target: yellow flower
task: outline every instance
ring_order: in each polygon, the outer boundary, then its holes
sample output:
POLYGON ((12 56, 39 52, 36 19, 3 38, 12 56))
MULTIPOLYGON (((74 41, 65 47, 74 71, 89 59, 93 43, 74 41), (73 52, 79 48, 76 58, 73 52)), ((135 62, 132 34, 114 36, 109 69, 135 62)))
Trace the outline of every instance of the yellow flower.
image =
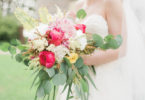
POLYGON ((78 58, 78 54, 76 53, 71 53, 67 58, 69 59, 70 63, 75 63, 76 62, 78 58))

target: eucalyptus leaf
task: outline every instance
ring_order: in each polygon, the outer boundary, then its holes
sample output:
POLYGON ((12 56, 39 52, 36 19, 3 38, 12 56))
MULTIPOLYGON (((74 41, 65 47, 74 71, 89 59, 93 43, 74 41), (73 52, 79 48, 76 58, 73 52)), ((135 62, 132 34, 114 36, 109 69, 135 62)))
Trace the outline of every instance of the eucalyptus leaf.
POLYGON ((89 70, 88 66, 84 65, 80 70, 79 68, 79 72, 82 74, 80 75, 87 75, 88 74, 88 70, 89 70))
POLYGON ((73 71, 72 70, 68 77, 67 84, 70 84, 73 80, 75 76, 75 72, 73 71))
POLYGON ((53 84, 57 86, 61 85, 65 85, 63 84, 65 83, 67 78, 65 74, 59 74, 61 73, 57 74, 52 78, 52 80, 53 84))
POLYGON ((43 89, 43 84, 41 83, 38 88, 37 91, 37 97, 40 98, 44 97, 45 96, 44 87, 43 89))
POLYGON ((51 91, 53 87, 53 85, 50 80, 46 80, 45 82, 44 80, 44 90, 45 94, 50 94, 51 91))
POLYGON ((96 47, 100 47, 104 44, 103 39, 100 35, 96 34, 93 34, 92 37, 96 47))
POLYGON ((117 41, 113 39, 109 41, 108 44, 109 48, 116 49, 119 47, 117 41))
POLYGON ((80 56, 74 65, 78 68, 81 68, 84 64, 84 62, 82 58, 80 56))
POLYGON ((88 86, 87 82, 83 79, 80 80, 81 86, 84 92, 88 92, 88 86))
POLYGON ((105 43, 106 42, 108 42, 114 38, 114 36, 110 34, 108 35, 104 38, 105 43))
POLYGON ((64 62, 62 62, 60 68, 61 72, 65 73, 66 75, 67 73, 68 67, 66 63, 64 62))
POLYGON ((122 44, 123 40, 124 39, 120 36, 122 35, 117 35, 115 38, 116 42, 117 40, 118 47, 122 44))
POLYGON ((69 84, 65 84, 65 85, 61 93, 63 93, 66 89, 68 85, 69 84))
POLYGON ((41 81, 49 78, 47 72, 42 69, 42 70, 39 71, 39 78, 41 81))
POLYGON ((96 86, 93 80, 90 76, 89 74, 87 75, 86 75, 88 79, 95 89, 97 90, 96 86))
POLYGON ((84 9, 80 9, 77 13, 77 17, 80 19, 84 19, 87 15, 87 14, 84 9))
POLYGON ((29 66, 30 59, 29 61, 29 59, 25 59, 24 62, 25 65, 28 66, 29 66))
POLYGON ((46 69, 47 74, 48 72, 49 77, 53 77, 55 74, 55 69, 53 68, 49 69, 46 69))
POLYGON ((64 60, 68 67, 71 67, 72 65, 69 60, 65 57, 64 56, 64 60))
POLYGON ((17 54, 15 57, 16 61, 18 62, 22 62, 23 60, 23 58, 21 54, 17 54))

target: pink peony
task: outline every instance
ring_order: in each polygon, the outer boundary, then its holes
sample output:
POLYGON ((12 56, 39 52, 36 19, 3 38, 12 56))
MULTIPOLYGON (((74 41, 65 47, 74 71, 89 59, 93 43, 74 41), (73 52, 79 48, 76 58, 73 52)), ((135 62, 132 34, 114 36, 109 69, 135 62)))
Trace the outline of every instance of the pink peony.
POLYGON ((56 20, 53 24, 52 22, 50 26, 54 28, 57 27, 61 29, 65 34, 64 33, 64 38, 68 38, 72 37, 75 33, 75 29, 74 24, 71 20, 64 18, 56 20))
POLYGON ((76 30, 82 30, 83 33, 87 32, 86 31, 86 25, 82 24, 78 24, 75 26, 76 30))
POLYGON ((43 51, 39 53, 39 60, 40 64, 46 67, 47 68, 52 68, 55 63, 55 56, 53 52, 45 51, 43 51))
POLYGON ((57 27, 53 28, 49 33, 48 36, 48 40, 50 44, 54 44, 56 46, 60 45, 62 42, 64 35, 64 31, 61 30, 61 28, 58 28, 57 27))

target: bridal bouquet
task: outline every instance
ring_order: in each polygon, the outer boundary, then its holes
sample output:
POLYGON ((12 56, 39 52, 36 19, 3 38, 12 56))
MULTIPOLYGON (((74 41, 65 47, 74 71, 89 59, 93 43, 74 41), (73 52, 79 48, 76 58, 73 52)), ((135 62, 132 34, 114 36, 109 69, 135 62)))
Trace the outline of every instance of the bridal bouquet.
POLYGON ((16 9, 15 14, 19 21, 23 24, 25 31, 28 35, 27 34, 28 39, 25 44, 21 44, 18 40, 13 40, 8 48, 13 57, 15 57, 18 62, 23 62, 27 67, 29 69, 34 71, 34 75, 36 75, 32 84, 38 86, 35 99, 39 98, 43 98, 47 97, 47 100, 55 100, 60 86, 65 88, 61 92, 67 91, 67 96, 66 100, 68 100, 75 97, 72 92, 72 88, 76 88, 76 93, 81 100, 88 100, 89 92, 89 82, 96 88, 95 84, 89 74, 89 69, 93 72, 95 71, 93 67, 90 67, 84 64, 83 60, 81 56, 82 55, 92 54, 96 50, 100 49, 104 50, 109 49, 115 49, 119 48, 122 42, 122 39, 120 35, 116 36, 109 35, 104 38, 96 34, 89 35, 86 31, 87 26, 82 23, 83 18, 85 18, 87 14, 83 9, 79 10, 76 15, 76 19, 74 20, 67 16, 67 13, 63 13, 57 6, 57 13, 53 15, 49 14, 46 8, 40 8, 39 11, 40 19, 35 19, 31 17, 21 9, 19 8, 16 9))

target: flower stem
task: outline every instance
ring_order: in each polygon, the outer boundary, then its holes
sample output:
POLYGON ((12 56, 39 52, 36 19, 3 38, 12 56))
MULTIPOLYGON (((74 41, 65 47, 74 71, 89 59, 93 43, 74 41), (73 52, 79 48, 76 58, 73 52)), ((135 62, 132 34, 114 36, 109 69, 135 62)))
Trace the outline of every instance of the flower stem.
POLYGON ((67 97, 67 99, 65 100, 69 100, 71 89, 72 85, 72 81, 71 84, 69 86, 67 97))

